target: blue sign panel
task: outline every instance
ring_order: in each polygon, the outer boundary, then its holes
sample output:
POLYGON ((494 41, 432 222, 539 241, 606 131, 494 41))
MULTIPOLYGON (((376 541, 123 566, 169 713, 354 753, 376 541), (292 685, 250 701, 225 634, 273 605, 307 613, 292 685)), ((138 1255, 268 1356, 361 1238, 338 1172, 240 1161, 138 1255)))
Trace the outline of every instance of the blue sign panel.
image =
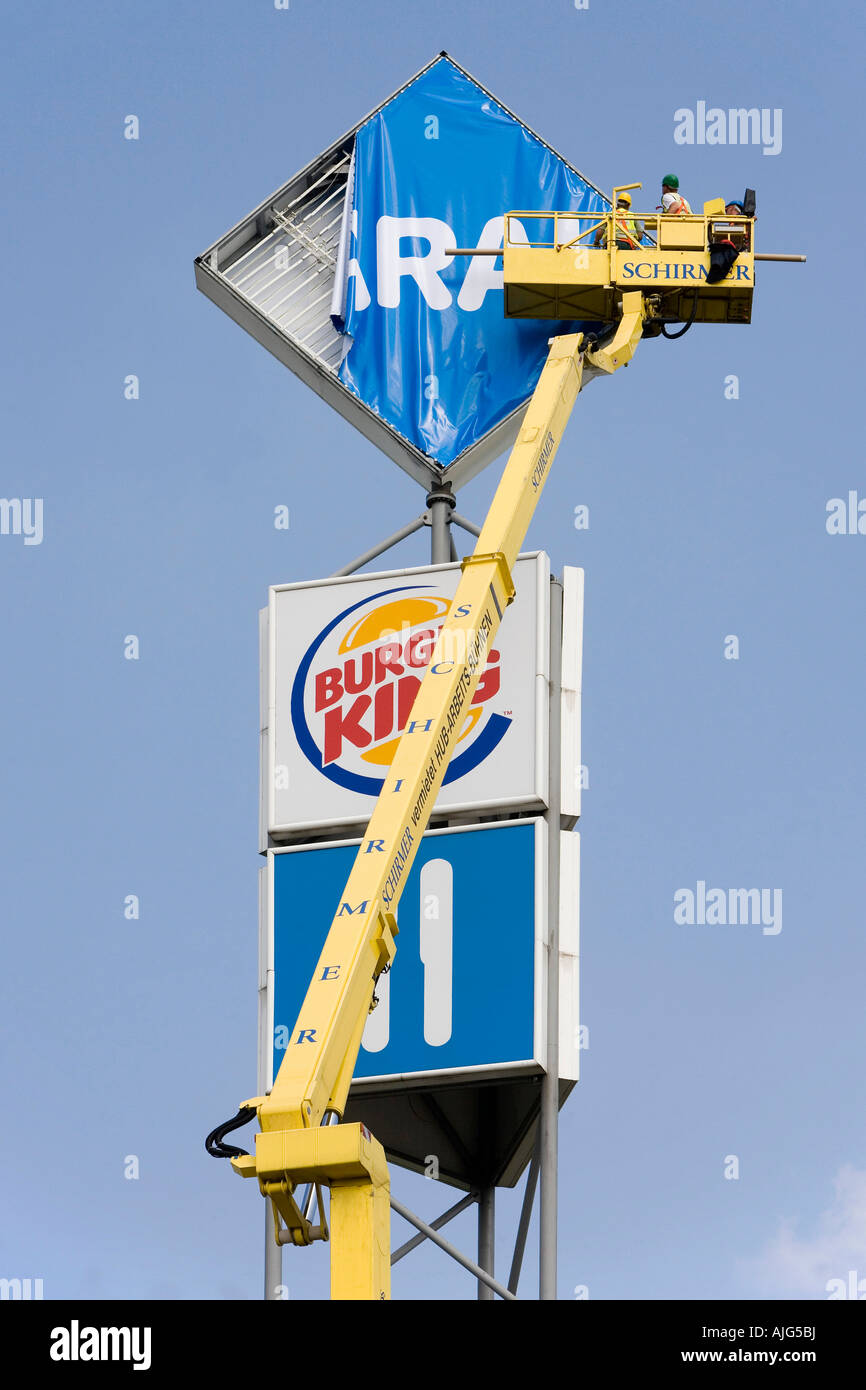
MULTIPOLYGON (((429 832, 423 839, 399 904, 397 952, 391 971, 378 982, 379 1005, 369 1018, 355 1073, 357 1079, 534 1062, 537 821, 531 820, 487 827, 429 832)), ((278 1069, 316 965, 335 906, 355 859, 355 844, 273 852, 272 895, 274 955, 274 1076, 278 1069)))
MULTIPOLYGON (((358 129, 355 141, 352 231, 343 327, 350 345, 338 373, 345 386, 423 453, 446 467, 528 399, 539 377, 551 335, 578 330, 581 325, 504 319, 501 257, 448 257, 448 248, 501 246, 505 213, 513 210, 603 212, 611 203, 448 58, 441 57, 358 129)), ((533 223, 523 228, 532 240, 533 223)))

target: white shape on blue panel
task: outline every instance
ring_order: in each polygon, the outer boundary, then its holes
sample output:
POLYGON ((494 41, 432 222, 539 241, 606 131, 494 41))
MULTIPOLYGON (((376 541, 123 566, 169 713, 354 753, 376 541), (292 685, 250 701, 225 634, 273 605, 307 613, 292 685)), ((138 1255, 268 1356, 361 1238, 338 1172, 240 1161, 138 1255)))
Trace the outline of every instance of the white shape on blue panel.
POLYGON ((432 859, 422 867, 420 877, 420 955, 424 968, 424 1040, 430 1046, 441 1046, 448 1042, 452 1034, 453 956, 453 869, 448 859, 432 859))
MULTIPOLYGON (((426 1044, 435 1047, 442 1046, 450 1040, 452 1032, 453 966, 453 868, 448 860, 440 858, 430 861, 421 868, 419 885, 420 957, 424 969, 423 1008, 423 1034, 426 1044)), ((368 1018, 362 1038, 362 1048, 369 1053, 381 1052, 388 1044, 390 1037, 391 972, 380 975, 376 988, 379 1003, 368 1018)))

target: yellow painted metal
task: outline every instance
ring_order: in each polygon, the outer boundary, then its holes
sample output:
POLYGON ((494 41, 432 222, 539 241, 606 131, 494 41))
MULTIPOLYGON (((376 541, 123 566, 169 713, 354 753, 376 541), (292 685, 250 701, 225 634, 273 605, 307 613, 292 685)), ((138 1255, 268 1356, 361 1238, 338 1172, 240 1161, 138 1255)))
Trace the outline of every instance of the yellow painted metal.
POLYGON ((580 353, 582 334, 556 336, 551 342, 549 354, 524 418, 523 424, 493 500, 477 543, 475 554, 464 562, 467 572, 463 581, 472 574, 482 555, 502 556, 509 571, 517 558, 566 424, 582 384, 583 362, 580 353))
POLYGON ((593 365, 609 373, 615 372, 618 368, 628 365, 641 338, 645 316, 643 297, 639 291, 632 291, 622 294, 622 316, 613 339, 588 355, 593 365))
POLYGON ((611 202, 612 208, 616 208, 618 198, 620 194, 642 188, 642 183, 633 183, 629 184, 614 186, 612 191, 611 202))
MULTIPOLYGON (((374 992, 369 1007, 359 1013, 354 1030, 338 1070, 333 1089, 333 1100, 328 1108, 333 1110, 341 1117, 343 1113, 357 1060, 363 1034, 369 1013, 379 1004, 374 992)), ((396 922, 391 936, 397 935, 396 922)))
POLYGON ((333 1299, 389 1299, 390 1293, 390 1192, 388 1168, 383 1147, 360 1123, 297 1130, 260 1132, 256 1137, 256 1156, 232 1160, 232 1165, 245 1176, 258 1175, 261 1192, 272 1202, 274 1214, 283 1220, 286 1230, 276 1227, 279 1243, 309 1244, 317 1230, 299 1212, 290 1188, 299 1183, 326 1184, 330 1189, 330 1231, 325 1227, 321 1235, 331 1243, 331 1295, 333 1299))
POLYGON ((657 244, 659 250, 691 250, 701 252, 708 248, 708 233, 705 219, 700 216, 681 216, 663 216, 658 219, 657 232, 657 244))
POLYGON ((750 323, 754 283, 754 219, 724 216, 725 227, 735 226, 734 240, 743 242, 739 256, 724 279, 713 285, 706 284, 712 242, 719 238, 714 227, 719 215, 717 211, 682 217, 654 213, 643 215, 631 208, 629 215, 657 237, 657 243, 633 248, 617 248, 614 214, 599 219, 597 214, 519 212, 507 213, 503 260, 506 316, 513 317, 617 322, 621 290, 639 290, 649 299, 648 316, 661 315, 668 321, 750 323), (587 237, 601 227, 606 249, 587 246, 587 237), (519 221, 528 243, 512 224, 519 221))
MULTIPOLYGON (((333 1300, 389 1300, 391 1289, 390 1206, 389 1175, 383 1146, 370 1136, 368 1140, 368 1161, 364 1177, 332 1179, 330 1214, 331 1232, 331 1296, 333 1300)), ((339 1125, 329 1132, 338 1133, 353 1126, 339 1125)))

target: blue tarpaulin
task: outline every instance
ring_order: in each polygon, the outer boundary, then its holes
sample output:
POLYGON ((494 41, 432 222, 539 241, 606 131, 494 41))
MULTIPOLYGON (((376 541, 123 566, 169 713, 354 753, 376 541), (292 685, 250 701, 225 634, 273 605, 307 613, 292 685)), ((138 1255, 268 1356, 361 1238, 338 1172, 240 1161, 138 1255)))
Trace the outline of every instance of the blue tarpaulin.
MULTIPOLYGON (((502 245, 504 213, 517 210, 605 212, 611 204, 448 58, 441 57, 357 131, 344 315, 347 349, 339 371, 344 384, 411 443, 440 465, 448 466, 529 398, 541 372, 550 335, 575 330, 581 325, 504 319, 501 257, 446 257, 446 248, 502 245)), ((528 221, 525 228, 530 240, 539 234, 528 221)))

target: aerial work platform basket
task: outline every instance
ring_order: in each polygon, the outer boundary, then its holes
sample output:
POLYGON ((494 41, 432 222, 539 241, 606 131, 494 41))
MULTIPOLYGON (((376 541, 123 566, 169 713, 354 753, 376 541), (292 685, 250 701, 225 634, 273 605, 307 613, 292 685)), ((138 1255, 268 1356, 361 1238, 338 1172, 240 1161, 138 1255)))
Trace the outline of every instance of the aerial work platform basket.
POLYGON ((702 214, 678 215, 613 212, 600 216, 594 213, 515 211, 506 214, 503 252, 505 316, 515 318, 612 322, 618 318, 617 303, 623 291, 639 290, 654 300, 657 313, 667 322, 750 323, 754 285, 754 218, 726 215, 722 199, 705 204, 702 214), (736 250, 736 259, 718 283, 708 283, 712 263, 711 248, 727 243, 736 250), (626 233, 625 222, 644 224, 638 245, 626 233))

